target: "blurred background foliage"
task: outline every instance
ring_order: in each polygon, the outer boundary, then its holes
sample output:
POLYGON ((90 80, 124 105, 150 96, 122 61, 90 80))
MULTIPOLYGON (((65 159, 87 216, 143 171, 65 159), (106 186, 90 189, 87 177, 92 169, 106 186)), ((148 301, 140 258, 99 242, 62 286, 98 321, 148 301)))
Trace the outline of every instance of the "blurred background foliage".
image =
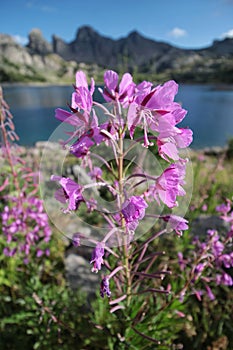
MULTIPOLYGON (((223 202, 224 198, 232 198, 233 194, 232 178, 233 166, 231 150, 218 155, 209 155, 199 152, 190 151, 194 177, 194 183, 192 197, 189 209, 186 216, 190 221, 190 229, 181 237, 177 237, 173 232, 152 242, 149 252, 158 251, 166 252, 156 262, 158 269, 166 265, 173 275, 165 277, 163 283, 171 286, 172 294, 168 296, 161 294, 144 294, 135 296, 127 310, 119 310, 112 315, 109 311, 108 300, 99 298, 99 291, 92 295, 85 293, 80 289, 71 289, 66 278, 64 262, 65 255, 69 245, 59 232, 51 225, 53 231, 52 238, 49 243, 50 255, 37 258, 30 259, 28 264, 24 264, 19 254, 8 258, 2 253, 5 246, 5 240, 0 236, 0 345, 0 349, 8 350, 35 349, 83 349, 87 350, 106 349, 206 349, 210 350, 225 349, 233 349, 233 306, 232 287, 224 287, 216 286, 213 291, 217 299, 210 301, 205 294, 200 302, 195 295, 185 296, 183 303, 177 298, 184 283, 184 275, 180 270, 177 257, 178 252, 182 252, 184 256, 188 254, 192 255, 192 244, 193 236, 199 232, 193 232, 195 220, 202 215, 211 216, 216 215, 215 206, 223 202), (153 342, 151 338, 160 340, 161 344, 153 342), (142 338, 141 333, 147 336, 142 338)), ((1 169, 2 174, 9 172, 6 166, 1 169)), ((0 204, 1 213, 5 204, 3 199, 0 204)), ((137 243, 147 238, 145 234, 137 243)), ((232 140, 229 145, 230 150, 232 146, 232 140)))

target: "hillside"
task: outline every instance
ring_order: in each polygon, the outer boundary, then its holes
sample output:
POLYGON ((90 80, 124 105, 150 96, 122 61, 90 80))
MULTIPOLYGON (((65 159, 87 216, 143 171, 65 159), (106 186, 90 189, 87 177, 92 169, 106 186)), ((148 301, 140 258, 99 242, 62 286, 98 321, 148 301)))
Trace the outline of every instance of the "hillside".
POLYGON ((73 81, 74 74, 77 69, 81 69, 98 79, 105 69, 113 69, 119 72, 128 71, 133 73, 137 80, 147 79, 154 80, 164 80, 172 78, 180 82, 214 82, 233 83, 233 39, 216 40, 210 47, 197 50, 191 50, 178 48, 167 43, 146 38, 136 31, 132 32, 126 37, 115 40, 101 35, 91 27, 85 26, 78 29, 75 39, 70 42, 66 42, 54 34, 51 43, 47 42, 39 29, 33 29, 29 35, 29 43, 25 48, 17 44, 10 35, 0 34, 0 78, 1 82, 30 81, 62 83, 73 81))

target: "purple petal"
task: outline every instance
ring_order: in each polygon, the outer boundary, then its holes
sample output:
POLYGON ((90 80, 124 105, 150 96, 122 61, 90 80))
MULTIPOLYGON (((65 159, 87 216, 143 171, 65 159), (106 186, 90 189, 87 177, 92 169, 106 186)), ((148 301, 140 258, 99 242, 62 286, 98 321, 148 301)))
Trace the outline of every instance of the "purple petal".
POLYGON ((142 197, 138 196, 132 196, 123 203, 123 206, 122 213, 125 219, 127 228, 134 231, 139 223, 138 220, 140 220, 144 217, 145 213, 145 208, 149 207, 148 206, 144 199, 142 197))
POLYGON ((159 151, 159 153, 163 159, 164 159, 168 161, 170 160, 166 157, 168 156, 171 159, 175 160, 179 160, 179 157, 177 147, 176 148, 175 144, 168 142, 163 144, 158 138, 157 142, 159 151))
POLYGON ((187 113, 187 110, 186 110, 182 108, 181 107, 178 103, 177 105, 177 109, 176 107, 172 112, 173 116, 174 115, 176 122, 176 124, 181 122, 183 120, 187 113))
POLYGON ((117 73, 111 70, 107 71, 106 71, 104 75, 104 81, 107 88, 112 92, 116 90, 118 84, 118 80, 119 78, 117 73))
POLYGON ((178 147, 181 148, 185 148, 189 146, 193 140, 193 133, 191 129, 179 129, 179 134, 177 134, 174 138, 178 147))
POLYGON ((119 85, 119 93, 120 95, 124 93, 129 88, 133 82, 133 78, 132 77, 129 73, 125 73, 122 77, 122 79, 119 85))
POLYGON ((94 143, 88 136, 84 136, 79 139, 70 147, 70 153, 71 153, 77 157, 77 158, 81 158, 87 154, 90 148, 91 147, 95 144, 94 143))
POLYGON ((207 293, 208 296, 210 300, 215 300, 215 297, 211 289, 208 285, 204 286, 206 287, 207 293))
POLYGON ((54 198, 55 196, 55 199, 64 204, 67 202, 67 198, 66 197, 63 189, 59 188, 55 193, 54 198))
MULTIPOLYGON (((69 178, 61 177, 57 176, 57 177, 53 175, 51 178, 52 182, 58 180, 64 191, 64 195, 68 202, 68 208, 63 212, 66 212, 70 210, 77 210, 80 203, 80 202, 84 201, 82 194, 82 186, 81 186, 71 179, 69 178)), ((63 203, 64 203, 64 200, 61 195, 61 192, 56 192, 57 199, 63 203)))
POLYGON ((84 72, 82 71, 78 71, 76 74, 76 87, 86 87, 84 88, 88 89, 88 85, 86 76, 84 72))
POLYGON ((161 109, 161 108, 165 109, 170 106, 173 102, 174 98, 178 91, 178 84, 174 81, 172 80, 167 82, 162 86, 157 86, 156 91, 151 97, 147 104, 147 107, 153 109, 161 109))
POLYGON ((104 251, 104 243, 102 242, 98 242, 95 248, 92 253, 92 257, 90 263, 93 264, 92 272, 99 272, 97 271, 101 270, 101 265, 105 262, 103 261, 104 251))
POLYGON ((144 98, 150 93, 152 85, 153 85, 152 83, 145 81, 143 81, 135 87, 135 101, 137 104, 141 104, 144 98))
POLYGON ((105 276, 101 282, 100 290, 100 294, 103 299, 105 294, 106 295, 109 297, 111 296, 111 292, 109 286, 109 277, 107 276, 105 276))
POLYGON ((73 126, 80 126, 81 124, 80 120, 78 119, 77 115, 74 114, 62 109, 58 108, 55 111, 55 118, 61 121, 69 124, 73 126))
POLYGON ((135 103, 131 103, 129 107, 127 117, 128 130, 130 131, 130 136, 132 139, 134 132, 135 128, 139 125, 141 121, 141 117, 137 112, 137 105, 135 103))
POLYGON ((81 86, 82 87, 78 87, 74 93, 72 94, 72 98, 71 107, 74 109, 82 109, 85 111, 91 112, 90 111, 92 107, 93 99, 92 101, 92 96, 89 90, 85 87, 81 86))
POLYGON ((60 176, 56 175, 52 175, 50 179, 52 180, 50 181, 59 181, 63 178, 60 176))

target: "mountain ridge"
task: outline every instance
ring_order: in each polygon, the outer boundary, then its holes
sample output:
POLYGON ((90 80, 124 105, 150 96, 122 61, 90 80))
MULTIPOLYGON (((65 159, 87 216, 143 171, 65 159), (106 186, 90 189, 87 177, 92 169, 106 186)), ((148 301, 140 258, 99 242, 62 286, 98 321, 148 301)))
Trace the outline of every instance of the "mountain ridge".
POLYGON ((157 41, 146 37, 134 29, 127 36, 115 39, 105 36, 99 33, 90 26, 81 26, 76 32, 75 38, 69 42, 64 41, 63 39, 54 34, 50 43, 44 38, 40 29, 33 29, 29 34, 29 43, 24 47, 17 48, 13 49, 14 44, 9 39, 8 48, 6 35, 0 34, 0 79, 4 74, 4 64, 22 64, 41 74, 43 64, 46 72, 54 75, 54 79, 57 77, 70 79, 73 71, 81 65, 90 73, 92 71, 98 75, 104 69, 113 69, 119 72, 128 71, 137 75, 138 79, 142 80, 144 76, 149 75, 153 78, 163 80, 168 78, 172 78, 181 81, 188 81, 201 82, 210 81, 233 82, 233 39, 227 38, 220 40, 214 40, 210 46, 199 49, 183 49, 162 41, 157 41), (16 54, 11 52, 18 51, 21 58, 20 62, 16 54), (72 69, 68 67, 71 65, 72 69))

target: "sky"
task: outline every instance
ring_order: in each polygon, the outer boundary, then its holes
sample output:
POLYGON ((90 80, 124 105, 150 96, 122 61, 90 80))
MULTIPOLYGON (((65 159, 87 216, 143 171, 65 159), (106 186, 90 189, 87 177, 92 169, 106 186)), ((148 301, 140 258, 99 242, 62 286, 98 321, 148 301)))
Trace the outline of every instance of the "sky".
POLYGON ((233 0, 95 0, 0 0, 0 33, 8 34, 14 36, 15 40, 22 44, 27 43, 28 35, 33 28, 39 28, 47 41, 51 42, 53 33, 68 43, 75 39, 78 28, 84 25, 88 25, 104 36, 116 39, 127 36, 131 31, 136 30, 144 36, 156 40, 166 42, 178 47, 187 48, 203 48, 211 45, 214 39, 220 40, 226 37, 233 37, 233 0))

